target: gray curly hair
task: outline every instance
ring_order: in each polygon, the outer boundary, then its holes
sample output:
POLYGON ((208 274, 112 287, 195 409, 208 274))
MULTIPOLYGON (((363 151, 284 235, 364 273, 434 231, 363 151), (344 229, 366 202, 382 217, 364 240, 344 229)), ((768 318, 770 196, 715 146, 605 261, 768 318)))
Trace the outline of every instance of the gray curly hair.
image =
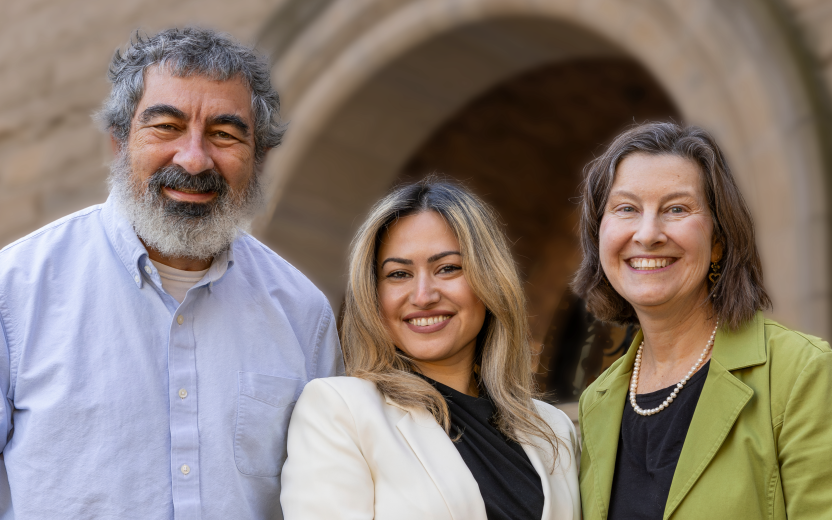
POLYGON ((220 81, 240 77, 251 90, 252 112, 254 119, 255 161, 261 165, 267 150, 280 144, 284 131, 278 121, 279 113, 279 96, 271 86, 269 66, 266 59, 230 37, 208 29, 188 27, 183 29, 167 29, 153 36, 142 36, 137 32, 135 38, 123 53, 116 51, 109 67, 108 78, 113 85, 112 90, 102 109, 94 117, 106 131, 110 132, 121 147, 125 144, 129 136, 131 122, 144 91, 144 72, 153 65, 164 67, 171 74, 178 77, 197 75, 220 81))

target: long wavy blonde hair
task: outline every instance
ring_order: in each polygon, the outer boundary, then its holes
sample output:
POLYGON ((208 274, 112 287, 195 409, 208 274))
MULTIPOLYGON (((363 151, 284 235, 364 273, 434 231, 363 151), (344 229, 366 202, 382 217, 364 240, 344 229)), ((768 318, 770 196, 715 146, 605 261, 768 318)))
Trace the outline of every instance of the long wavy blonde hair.
POLYGON ((413 373, 417 371, 411 359, 394 345, 382 318, 377 288, 377 252, 382 234, 399 218, 427 211, 434 211, 446 220, 459 242, 464 275, 470 287, 486 307, 486 319, 478 336, 475 364, 479 366, 480 381, 496 407, 495 425, 505 436, 517 442, 524 442, 522 435, 548 440, 557 458, 558 440, 554 432, 538 413, 532 401, 535 394, 531 363, 530 335, 523 291, 512 256, 495 214, 484 202, 460 186, 430 177, 420 182, 400 187, 376 204, 352 242, 349 265, 349 277, 341 335, 348 375, 372 381, 385 396, 405 407, 421 407, 427 409, 450 435, 450 417, 446 401, 433 386, 413 373))

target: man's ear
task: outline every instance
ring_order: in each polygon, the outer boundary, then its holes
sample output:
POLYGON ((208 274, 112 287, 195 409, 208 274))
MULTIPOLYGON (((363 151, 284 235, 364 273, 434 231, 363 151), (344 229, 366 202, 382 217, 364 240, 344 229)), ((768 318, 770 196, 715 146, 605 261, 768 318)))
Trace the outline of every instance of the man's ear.
POLYGON ((254 167, 254 171, 256 175, 262 174, 266 160, 272 148, 266 148, 263 153, 263 158, 259 161, 255 161, 254 167))
POLYGON ((112 133, 110 133, 110 137, 111 149, 113 153, 114 156, 117 156, 119 154, 121 147, 120 143, 117 140, 112 133))

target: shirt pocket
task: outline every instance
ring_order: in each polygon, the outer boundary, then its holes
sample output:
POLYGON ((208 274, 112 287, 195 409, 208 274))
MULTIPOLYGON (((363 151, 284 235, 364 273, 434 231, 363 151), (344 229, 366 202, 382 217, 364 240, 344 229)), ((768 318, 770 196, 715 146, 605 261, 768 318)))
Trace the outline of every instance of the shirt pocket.
POLYGON ((294 406, 304 385, 302 380, 265 375, 251 372, 238 372, 239 391, 234 446, 235 462, 238 470, 245 475, 264 477, 275 477, 279 475, 286 457, 286 441, 288 425, 294 406))

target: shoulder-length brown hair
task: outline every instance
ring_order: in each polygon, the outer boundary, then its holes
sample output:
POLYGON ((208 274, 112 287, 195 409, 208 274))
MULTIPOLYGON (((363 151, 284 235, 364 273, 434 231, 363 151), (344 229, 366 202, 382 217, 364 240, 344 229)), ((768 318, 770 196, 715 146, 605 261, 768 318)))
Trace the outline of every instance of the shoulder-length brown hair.
POLYGON ((590 162, 585 169, 580 202, 580 237, 583 259, 572 283, 573 290, 587 302, 588 309, 601 320, 622 323, 639 323, 633 307, 608 284, 601 266, 599 250, 599 230, 618 165, 628 155, 638 153, 653 155, 672 155, 691 160, 699 166, 704 192, 714 224, 715 239, 722 244, 721 275, 710 288, 709 297, 712 301, 715 315, 731 329, 735 330, 752 319, 756 311, 770 307, 771 302, 764 287, 761 263, 756 244, 752 217, 721 150, 711 135, 697 126, 682 127, 671 123, 651 123, 633 127, 618 136, 602 155, 590 162))
POLYGON ((557 454, 557 439, 553 431, 538 413, 533 402, 534 384, 531 369, 530 335, 523 291, 512 256, 495 214, 484 202, 460 186, 432 178, 400 187, 384 198, 374 206, 352 242, 349 264, 349 276, 341 336, 348 375, 372 381, 383 394, 401 406, 426 408, 446 431, 450 432, 449 412, 445 400, 433 386, 414 374, 417 370, 411 359, 394 345, 381 316, 377 287, 377 253, 381 236, 398 219, 425 211, 434 211, 443 217, 459 241, 463 271, 469 285, 486 308, 486 318, 477 340, 476 364, 480 367, 480 381, 496 407, 495 426, 507 437, 518 442, 529 442, 522 438, 523 433, 549 441, 557 454))

